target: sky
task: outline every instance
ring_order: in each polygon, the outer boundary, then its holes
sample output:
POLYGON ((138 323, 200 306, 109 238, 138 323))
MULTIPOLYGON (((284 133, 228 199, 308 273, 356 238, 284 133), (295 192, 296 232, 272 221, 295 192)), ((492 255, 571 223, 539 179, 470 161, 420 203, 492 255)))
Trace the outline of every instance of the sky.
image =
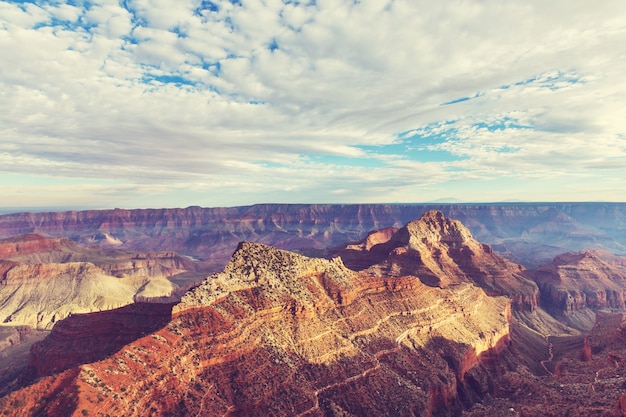
POLYGON ((622 0, 511 0, 309 0, 208 0, 34 1, 0 1, 0 207, 62 207, 127 208, 245 205, 259 203, 379 203, 539 201, 626 201, 626 2, 622 0))

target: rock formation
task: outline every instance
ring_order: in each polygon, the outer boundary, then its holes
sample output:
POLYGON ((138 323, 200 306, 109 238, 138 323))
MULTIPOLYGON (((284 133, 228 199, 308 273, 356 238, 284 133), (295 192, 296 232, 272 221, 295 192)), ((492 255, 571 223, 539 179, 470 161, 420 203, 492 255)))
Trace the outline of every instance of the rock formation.
POLYGON ((626 295, 626 258, 614 256, 604 251, 594 250, 586 250, 576 253, 566 253, 557 257, 550 263, 542 266, 533 271, 531 275, 540 287, 544 305, 557 315, 561 315, 572 326, 589 329, 594 324, 594 316, 593 312, 604 309, 611 309, 624 310, 626 295))
POLYGON ((593 416, 621 416, 626 408, 623 391, 626 384, 626 316, 622 313, 613 313, 599 312, 597 316, 595 325, 586 337, 582 336, 548 337, 548 355, 542 363, 550 373, 541 376, 524 371, 518 367, 516 372, 503 372, 498 379, 496 392, 474 405, 462 415, 470 417, 518 415, 523 416, 549 416, 558 417, 566 415, 593 416))
POLYGON ((175 284, 169 278, 187 272, 195 272, 196 266, 193 262, 174 253, 129 253, 117 250, 106 250, 81 246, 65 238, 46 238, 39 235, 31 234, 20 237, 15 237, 0 241, 0 323, 12 326, 27 326, 40 329, 49 329, 58 321, 73 313, 91 312, 115 308, 134 302, 136 298, 147 299, 171 296, 187 286, 175 284))
POLYGON ((74 314, 58 323, 47 338, 31 347, 30 369, 38 376, 50 375, 78 364, 88 363, 103 359, 126 345, 148 334, 156 331, 166 326, 171 318, 172 304, 133 303, 116 309, 92 313, 74 314))
MULTIPOLYGON (((466 226, 431 210, 416 221, 369 233, 363 241, 342 247, 341 258, 312 258, 257 243, 240 243, 222 272, 212 274, 174 305, 136 304, 111 311, 74 315, 57 323, 49 337, 31 348, 30 374, 12 382, 23 387, 0 398, 0 415, 22 416, 115 415, 174 415, 415 416, 503 416, 622 415, 626 402, 621 392, 626 383, 626 325, 623 316, 601 312, 596 315, 594 330, 584 336, 553 319, 537 304, 538 290, 527 270, 495 254, 491 247, 475 240, 466 226)), ((568 254, 555 262, 558 278, 570 286, 593 278, 604 286, 621 281, 613 273, 624 266, 622 258, 586 251, 603 262, 586 255, 568 254), (565 274, 577 269, 588 272, 572 276, 565 274)), ((266 237, 274 239, 284 232, 283 242, 295 242, 289 228, 294 217, 267 212, 275 228, 266 237)), ((15 267, 28 267, 29 244, 13 251, 1 272, 5 275, 15 267)), ((132 241, 107 229, 118 224, 111 221, 99 239, 117 250, 132 241)), ((547 234, 549 219, 557 218, 572 227, 573 211, 564 217, 548 209, 533 230, 547 234)), ((128 237, 140 228, 120 214, 128 237)), ((73 269, 84 261, 75 259, 57 264, 73 269)), ((250 230, 259 230, 268 224, 250 219, 250 230)), ((522 225, 501 223, 498 227, 511 229, 522 225)), ((555 271, 547 267, 539 269, 546 276, 555 271)), ((338 218, 331 227, 340 233, 338 218)), ((196 237, 209 236, 197 228, 196 237)), ((128 268, 117 266, 110 270, 123 271, 128 268)), ((234 235, 221 234, 226 242, 234 235)), ((162 225, 163 235, 171 233, 162 225)))
MULTIPOLYGON (((506 350, 509 342, 510 305, 506 297, 491 297, 469 282, 443 288, 428 287, 414 276, 377 277, 351 271, 338 260, 313 259, 260 244, 242 243, 223 272, 211 276, 174 306, 172 319, 165 327, 132 342, 107 358, 108 350, 100 355, 101 360, 48 376, 0 400, 0 409, 11 410, 15 416, 43 413, 50 415, 79 415, 85 409, 92 415, 302 415, 457 415, 469 403, 490 391, 489 376, 480 361, 506 350)), ((42 375, 61 367, 63 355, 53 354, 64 350, 97 352, 100 338, 88 336, 101 320, 112 322, 102 313, 69 318, 54 329, 49 339, 33 348, 32 368, 42 375)), ((106 325, 95 333, 111 338, 106 325)))
POLYGON ((475 240, 468 229, 459 221, 446 218, 440 211, 430 211, 423 214, 420 219, 411 222, 399 229, 386 229, 372 233, 360 244, 349 245, 335 253, 342 257, 348 266, 357 270, 365 270, 370 274, 381 276, 392 276, 413 275, 419 277, 426 285, 445 287, 463 282, 473 282, 491 295, 507 295, 513 300, 518 309, 534 310, 538 302, 539 292, 536 284, 523 275, 524 268, 505 259, 493 252, 492 248, 475 240))
POLYGON ((399 228, 427 211, 435 209, 449 217, 462 221, 480 241, 491 245, 495 251, 518 263, 533 267, 547 262, 560 253, 594 247, 609 250, 613 253, 626 254, 626 204, 614 203, 599 203, 511 204, 406 205, 307 205, 263 204, 245 207, 125 210, 96 210, 49 213, 20 213, 0 215, 0 238, 29 233, 39 233, 47 236, 68 237, 79 242, 140 252, 169 251, 200 257, 211 265, 213 271, 221 270, 240 241, 254 241, 289 250, 323 250, 351 241, 359 241, 371 230, 393 227, 399 228))

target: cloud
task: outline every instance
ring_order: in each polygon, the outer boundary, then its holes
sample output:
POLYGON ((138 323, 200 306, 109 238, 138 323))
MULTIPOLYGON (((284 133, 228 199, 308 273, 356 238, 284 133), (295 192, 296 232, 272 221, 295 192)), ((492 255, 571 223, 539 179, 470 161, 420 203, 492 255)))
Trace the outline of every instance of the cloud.
MULTIPOLYGON (((592 5, 585 1, 523 2, 476 1, 448 3, 361 0, 301 2, 266 1, 184 1, 130 0, 86 3, 0 1, 0 168, 7 180, 26 174, 54 180, 60 190, 73 181, 103 179, 153 190, 133 201, 122 191, 117 194, 126 204, 141 206, 155 200, 175 207, 179 198, 193 204, 243 204, 261 201, 417 201, 447 197, 482 199, 480 186, 504 178, 502 192, 519 189, 519 199, 534 199, 551 191, 533 193, 519 181, 557 177, 576 185, 583 177, 618 185, 606 188, 603 199, 616 199, 622 190, 616 180, 626 174, 626 121, 623 117, 623 98, 626 91, 626 55, 622 52, 626 31, 622 18, 626 6, 621 0, 592 5), (226 185, 247 190, 247 196, 226 191, 226 185), (472 186, 457 188, 459 181, 472 186), (212 195, 224 195, 220 203, 212 195)), ((547 183, 541 186, 570 191, 563 198, 578 201, 587 189, 547 183)), ((85 195, 102 200, 102 194, 95 194, 85 185, 85 195)))

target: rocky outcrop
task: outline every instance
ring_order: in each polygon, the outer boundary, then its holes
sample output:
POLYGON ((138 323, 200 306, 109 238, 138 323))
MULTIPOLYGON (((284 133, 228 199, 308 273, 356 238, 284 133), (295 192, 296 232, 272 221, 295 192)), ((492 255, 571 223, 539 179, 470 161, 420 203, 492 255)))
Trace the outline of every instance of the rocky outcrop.
POLYGON ((624 310, 626 297, 626 258, 615 256, 603 251, 595 250, 586 250, 576 253, 568 253, 558 256, 550 263, 537 268, 531 275, 541 290, 543 303, 555 313, 568 317, 586 309, 594 311, 605 309, 611 309, 624 310))
POLYGON ((492 248, 475 240, 470 232, 461 222, 447 218, 440 211, 429 211, 416 220, 397 230, 387 229, 369 236, 377 236, 380 243, 374 244, 366 240, 360 244, 350 245, 336 252, 350 267, 358 270, 367 268, 368 273, 381 276, 415 275, 427 285, 444 287, 464 282, 473 282, 491 295, 505 295, 511 298, 516 308, 532 311, 537 307, 539 291, 535 283, 524 276, 524 268, 505 259, 493 252, 492 248))
MULTIPOLYGON (((0 409, 19 410, 18 416, 37 412, 52 415, 80 415, 83 409, 92 414, 127 415, 293 415, 310 416, 333 415, 458 415, 467 402, 490 391, 489 374, 483 367, 481 358, 499 354, 509 345, 510 304, 505 297, 491 297, 470 282, 443 288, 428 287, 414 276, 376 277, 347 269, 340 260, 313 259, 259 244, 241 243, 224 271, 209 277, 174 306, 172 320, 163 328, 140 338, 99 361, 77 367, 44 378, 0 400, 0 409)), ((33 349, 33 366, 41 373, 59 363, 60 354, 47 361, 48 353, 76 349, 75 342, 85 351, 96 351, 99 338, 80 337, 83 326, 98 329, 103 313, 78 317, 85 322, 71 318, 55 329, 45 349, 33 349)), ((115 339, 106 329, 107 339, 115 339)))
MULTIPOLYGON (((626 383, 625 320, 598 313, 596 326, 589 336, 568 334, 546 337, 520 320, 532 316, 540 328, 551 318, 536 306, 536 291, 524 292, 527 271, 495 255, 491 247, 477 242, 463 225, 432 211, 418 221, 369 235, 369 239, 345 248, 356 256, 344 262, 362 261, 361 273, 346 267, 341 259, 314 259, 263 245, 241 242, 223 271, 213 275, 184 295, 171 314, 166 305, 155 328, 141 327, 152 322, 149 305, 144 312, 132 313, 141 323, 114 311, 73 316, 57 325, 51 337, 32 350, 32 374, 42 376, 26 387, 0 399, 0 410, 16 415, 224 415, 418 415, 423 416, 448 415, 483 416, 504 415, 610 415, 622 412, 620 392, 626 383), (71 351, 91 355, 86 363, 71 351), (508 297, 493 297, 488 294, 504 294, 508 297)), ((621 259, 602 257, 613 267, 623 267, 621 259)), ((278 226, 288 217, 272 216, 278 226)), ((563 266, 576 261, 567 256, 562 260, 563 266)))

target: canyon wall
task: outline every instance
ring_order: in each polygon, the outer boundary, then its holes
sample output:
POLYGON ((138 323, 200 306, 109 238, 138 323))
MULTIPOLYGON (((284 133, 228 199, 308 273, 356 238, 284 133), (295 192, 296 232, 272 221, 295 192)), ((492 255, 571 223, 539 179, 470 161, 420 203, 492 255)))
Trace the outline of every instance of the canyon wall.
POLYGON ((492 246, 495 251, 518 263, 533 267, 548 262, 563 252, 580 250, 591 247, 604 249, 617 254, 626 254, 626 203, 503 203, 499 204, 432 204, 299 205, 269 204, 227 208, 208 208, 192 207, 181 209, 100 210, 48 213, 19 213, 0 215, 0 238, 29 233, 39 233, 50 236, 64 236, 80 242, 139 251, 172 251, 200 257, 210 263, 214 271, 221 270, 240 241, 253 241, 291 250, 323 250, 351 241, 360 241, 369 231, 389 227, 401 227, 428 210, 438 210, 448 217, 459 220, 469 228, 477 239, 492 246))
MULTIPOLYGON (((625 258, 594 250, 564 254, 533 272, 502 258, 489 246, 476 240, 468 228, 436 211, 427 211, 420 219, 364 235, 364 239, 325 252, 343 257, 313 258, 253 242, 239 242, 223 271, 211 275, 173 304, 135 304, 106 312, 75 314, 56 324, 48 338, 32 346, 29 375, 20 384, 24 387, 0 398, 0 415, 24 416, 113 415, 274 415, 321 416, 325 415, 420 416, 564 415, 609 415, 622 413, 626 402, 619 393, 625 382, 624 316, 600 312, 588 338, 564 328, 560 337, 547 336, 532 329, 523 319, 552 320, 541 308, 548 305, 564 317, 586 309, 624 308, 619 289, 623 286, 625 258)), ((5 279, 13 267, 34 267, 9 260, 2 269, 5 279)), ((30 256, 32 242, 13 253, 13 259, 30 256)), ((128 260, 115 263, 117 272, 127 271, 128 260)), ((66 268, 82 268, 80 262, 65 262, 66 268)), ((117 238, 107 233, 107 246, 117 238)))
POLYGON ((574 253, 566 253, 558 256, 551 262, 527 272, 528 276, 535 280, 541 291, 542 304, 552 313, 574 327, 590 329, 594 322, 594 312, 605 309, 618 310, 622 311, 626 310, 626 258, 613 255, 607 252, 593 249, 589 249, 574 253))

